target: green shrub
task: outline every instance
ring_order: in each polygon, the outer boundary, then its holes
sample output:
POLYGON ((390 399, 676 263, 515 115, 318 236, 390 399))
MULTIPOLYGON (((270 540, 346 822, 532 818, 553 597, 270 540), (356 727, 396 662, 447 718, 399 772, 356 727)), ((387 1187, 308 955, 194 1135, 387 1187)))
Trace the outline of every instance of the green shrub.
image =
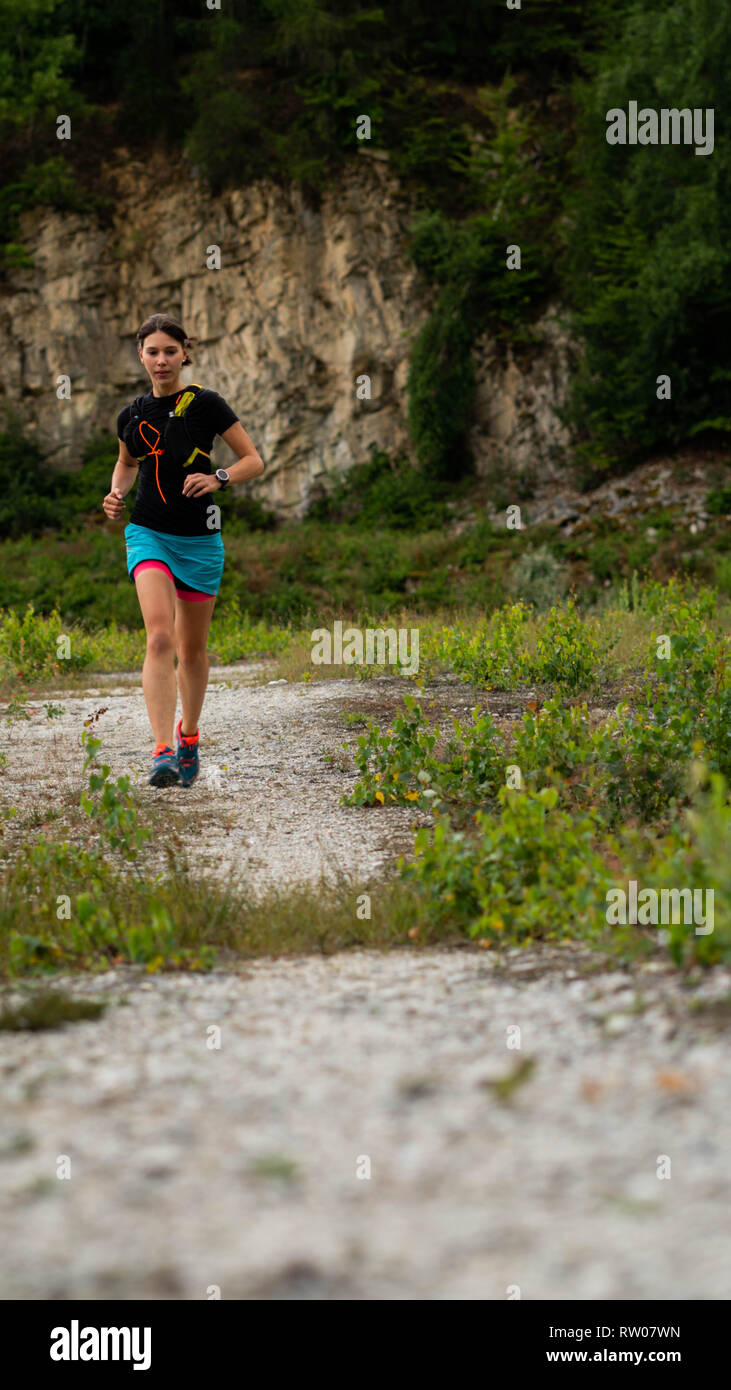
POLYGON ((288 649, 292 639, 292 626, 283 627, 273 626, 264 621, 253 621, 241 611, 238 596, 234 595, 222 608, 214 610, 209 641, 209 647, 219 661, 225 664, 262 655, 275 655, 288 649))
POLYGON ((227 505, 225 525, 228 532, 233 534, 240 530, 254 532, 263 532, 276 530, 279 524, 276 513, 269 509, 257 498, 247 495, 231 497, 227 505))
POLYGON ((356 465, 334 480, 326 497, 313 501, 308 510, 308 518, 320 521, 337 521, 363 528, 384 527, 395 530, 429 529, 443 525, 446 517, 446 489, 433 480, 422 477, 403 455, 393 461, 385 451, 374 449, 368 462, 356 465))
POLYGON ((611 879, 603 860, 594 848, 598 829, 591 813, 576 818, 557 809, 558 791, 547 787, 537 792, 503 789, 499 792, 500 812, 496 818, 477 811, 474 832, 455 831, 443 816, 432 829, 416 831, 414 863, 399 862, 401 876, 414 886, 419 909, 428 922, 454 919, 470 936, 498 940, 597 934, 601 930, 605 887, 611 879))
POLYGON ((34 441, 27 439, 10 412, 10 428, 0 435, 0 538, 38 534, 47 528, 57 533, 77 529, 90 516, 102 517, 101 502, 108 491, 116 456, 115 441, 107 434, 93 436, 86 442, 81 469, 73 471, 62 470, 49 466, 34 441))
POLYGON ((594 619, 581 618, 572 595, 551 608, 546 618, 538 625, 534 670, 537 679, 551 683, 561 690, 574 691, 587 688, 597 673, 601 662, 613 644, 613 639, 606 637, 600 640, 598 623, 594 619))
POLYGON ((652 710, 642 707, 634 712, 620 704, 615 721, 611 721, 609 728, 615 739, 614 756, 608 760, 606 772, 606 797, 612 818, 634 815, 647 822, 652 822, 667 812, 682 796, 685 784, 686 762, 692 748, 693 720, 679 711, 667 723, 658 722, 652 710))
POLYGON ((614 578, 619 570, 623 544, 622 538, 610 535, 598 538, 590 544, 587 550, 587 559, 597 579, 601 580, 614 578))
POLYGON ((460 221, 448 220, 442 211, 431 209, 417 218, 411 228, 410 255, 423 274, 437 285, 430 315, 413 342, 408 377, 408 424, 416 456, 425 477, 456 480, 471 472, 474 464, 468 438, 473 412, 475 381, 472 347, 487 325, 502 339, 532 341, 526 323, 547 299, 553 285, 552 226, 559 183, 554 171, 561 159, 535 110, 515 102, 515 79, 507 72, 498 85, 482 85, 475 100, 490 126, 490 140, 474 141, 469 151, 456 152, 455 159, 471 188, 473 205, 480 210, 460 221), (507 247, 521 247, 521 269, 507 269, 507 247))
POLYGON ((110 767, 107 763, 97 767, 96 756, 103 742, 92 733, 90 727, 85 727, 81 735, 81 742, 85 755, 83 771, 88 773, 88 792, 82 792, 80 804, 88 816, 98 823, 100 834, 112 849, 120 850, 127 861, 136 858, 145 840, 149 838, 150 833, 147 828, 139 826, 136 808, 131 793, 131 782, 127 776, 118 777, 113 783, 110 779, 110 767))
POLYGON ((638 97, 648 108, 722 108, 728 79, 724 57, 731 42, 731 11, 708 0, 636 0, 619 12, 621 33, 598 57, 590 78, 576 85, 577 137, 567 189, 562 268, 564 299, 574 309, 574 332, 582 344, 568 414, 581 440, 580 454, 592 470, 636 458, 652 449, 673 447, 727 415, 728 382, 731 378, 731 320, 729 210, 725 195, 731 151, 727 141, 717 137, 712 157, 698 157, 684 145, 628 148, 607 143, 606 113, 638 97), (658 399, 657 379, 670 376, 672 399, 658 399))
POLYGON ((685 727, 698 743, 698 751, 712 771, 731 777, 731 668, 728 636, 699 631, 689 635, 681 631, 672 635, 670 660, 656 663, 662 670, 655 699, 654 714, 667 727, 685 727))
POLYGON ((548 785, 557 785, 564 803, 575 806, 593 806, 598 811, 604 803, 607 771, 617 757, 612 721, 592 728, 587 705, 564 706, 558 696, 550 700, 537 712, 526 711, 517 729, 510 753, 510 762, 518 767, 525 785, 534 791, 548 785))
POLYGON ((36 614, 30 603, 23 614, 0 609, 0 678, 10 676, 26 681, 43 677, 57 676, 62 670, 78 670, 87 667, 92 659, 88 641, 85 646, 76 635, 64 630, 60 615, 55 609, 46 617, 36 614), (67 657, 59 656, 59 638, 68 637, 70 651, 67 657))
POLYGON ((714 581, 717 588, 721 594, 728 598, 731 598, 731 555, 716 555, 714 562, 714 581))
POLYGON ((427 478, 441 480, 459 480, 471 471, 473 462, 468 440, 474 396, 475 376, 471 355, 474 332, 469 313, 469 285, 450 283, 440 290, 434 310, 415 338, 410 357, 408 383, 408 426, 421 471, 427 478))
POLYGON ((727 484, 709 492, 706 497, 706 505, 707 509, 711 514, 728 516, 731 512, 731 484, 727 484))
POLYGON ((524 646, 526 628, 531 616, 529 608, 522 601, 502 607, 485 622, 479 623, 471 633, 460 628, 444 628, 434 644, 435 655, 448 662, 451 669, 459 674, 463 681, 498 689, 513 689, 531 679, 533 663, 524 646))
POLYGON ((404 711, 397 714, 391 728, 383 732, 372 722, 368 720, 367 732, 358 737, 355 758, 356 769, 360 775, 353 792, 341 800, 344 805, 359 805, 422 800, 431 778, 431 770, 437 766, 433 751, 439 735, 439 728, 431 729, 424 720, 422 712, 414 697, 404 696, 404 711))
POLYGON ((490 715, 475 707, 472 712, 472 723, 466 725, 456 719, 442 760, 432 773, 435 799, 431 805, 439 806, 442 800, 466 807, 470 810, 475 806, 495 806, 500 789, 505 785, 507 759, 504 741, 490 715))
POLYGON ((16 1006, 4 1005, 0 1012, 0 1031, 39 1031, 63 1027, 66 1023, 98 1018, 108 1008, 105 1002, 86 999, 76 999, 59 989, 48 989, 41 992, 35 991, 16 1006))
POLYGON ((353 792, 341 799, 343 805, 365 805, 414 802, 426 809, 434 809, 443 801, 471 807, 493 802, 505 780, 505 748, 491 717, 474 708, 470 726, 455 720, 441 759, 435 754, 441 731, 438 726, 430 727, 414 697, 404 696, 404 711, 397 714, 390 729, 381 731, 372 721, 368 721, 367 732, 358 738, 355 756, 356 769, 360 775, 353 792))
POLYGON ((433 654, 445 661, 464 680, 495 689, 514 689, 534 681, 553 684, 559 690, 574 691, 588 687, 601 671, 616 638, 602 632, 596 619, 582 618, 572 595, 556 603, 546 615, 532 619, 531 611, 522 600, 503 607, 470 631, 459 628, 444 628, 432 645, 433 654))
POLYGON ((677 964, 686 965, 696 960, 705 965, 731 961, 731 806, 728 783, 719 773, 708 775, 708 769, 700 763, 693 766, 695 789, 693 803, 667 833, 649 840, 645 832, 638 830, 624 837, 624 851, 628 860, 628 877, 636 880, 641 888, 713 891, 713 931, 696 931, 694 925, 682 921, 665 923, 661 929, 671 955, 677 964))
POLYGON ((43 466, 42 456, 37 446, 24 438, 19 430, 0 435, 0 537, 20 535, 54 526, 57 520, 57 507, 62 491, 61 475, 43 466))
POLYGON ((520 599, 531 605, 538 611, 546 610, 562 598, 568 589, 569 581, 567 569, 557 558, 546 543, 524 552, 513 564, 508 575, 507 586, 516 599, 520 599))

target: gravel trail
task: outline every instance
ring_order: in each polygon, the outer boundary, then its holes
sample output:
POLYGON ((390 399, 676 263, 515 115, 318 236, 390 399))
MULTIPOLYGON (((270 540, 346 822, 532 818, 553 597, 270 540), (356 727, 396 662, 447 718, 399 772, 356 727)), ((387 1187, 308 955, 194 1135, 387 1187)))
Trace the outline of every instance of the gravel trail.
MULTIPOLYGON (((78 806, 83 756, 78 738, 87 718, 104 709, 92 728, 102 740, 101 758, 110 765, 112 778, 128 773, 147 800, 184 812, 182 836, 200 871, 221 875, 243 866, 254 892, 272 882, 287 883, 331 877, 338 867, 365 874, 379 870, 397 843, 405 849, 413 843, 410 828, 424 819, 410 807, 390 808, 387 818, 367 809, 340 807, 338 798, 354 784, 341 745, 354 737, 340 716, 342 708, 392 710, 410 684, 388 680, 267 684, 267 668, 251 665, 213 668, 201 725, 201 774, 193 787, 157 789, 146 786, 153 744, 137 676, 97 677, 93 688, 73 696, 57 690, 41 697, 32 705, 31 719, 13 721, 2 740, 8 763, 0 783, 1 799, 24 809, 34 803, 41 821, 44 806, 56 805, 59 796, 78 806), (60 704, 64 715, 48 718, 46 703, 60 704)), ((471 703, 466 694, 445 686, 451 706, 465 712, 471 703)), ((10 822, 6 842, 12 843, 14 827, 10 822)))
MULTIPOLYGON (((726 1299, 731 1295, 729 1142, 731 1095, 727 1049, 731 973, 721 967, 686 981, 660 963, 620 968, 574 943, 494 954, 474 948, 367 951, 250 962, 205 976, 153 976, 133 967, 58 981, 75 994, 108 1000, 103 1017, 48 1033, 0 1032, 0 1229, 2 1298, 170 1298, 379 1299, 538 1299, 726 1299), (63 1155, 70 1161, 70 1177, 56 1176, 63 1155)), ((255 881, 316 879, 330 861, 377 870, 419 819, 410 808, 380 813, 337 806, 353 772, 320 761, 322 750, 336 752, 346 736, 337 710, 398 700, 402 686, 392 681, 267 686, 252 668, 213 672, 204 728, 208 758, 221 772, 185 793, 191 835, 206 852, 209 872, 222 871, 255 840, 255 881)), ((78 731, 92 710, 108 706, 98 725, 113 773, 146 768, 148 731, 137 685, 117 676, 76 697, 57 696, 67 713, 48 721, 44 711, 10 727, 2 799, 26 807, 80 785, 78 731)), ((460 718, 473 701, 455 689, 449 699, 460 718)))

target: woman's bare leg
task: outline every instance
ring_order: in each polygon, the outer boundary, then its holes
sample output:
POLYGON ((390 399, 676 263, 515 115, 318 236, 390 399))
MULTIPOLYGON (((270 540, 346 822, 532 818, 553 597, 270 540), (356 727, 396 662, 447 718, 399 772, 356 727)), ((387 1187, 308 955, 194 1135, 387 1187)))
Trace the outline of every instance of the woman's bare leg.
POLYGON ((181 729, 183 734, 194 735, 198 730, 198 724, 207 688, 209 665, 207 650, 207 638, 216 598, 205 601, 192 601, 176 598, 175 611, 175 636, 178 658, 177 676, 181 699, 182 713, 181 729))
POLYGON ((142 673, 142 687, 155 742, 174 748, 174 730, 177 690, 174 662, 175 648, 175 592, 173 582, 163 570, 149 568, 142 570, 135 579, 136 587, 146 631, 147 647, 142 673))

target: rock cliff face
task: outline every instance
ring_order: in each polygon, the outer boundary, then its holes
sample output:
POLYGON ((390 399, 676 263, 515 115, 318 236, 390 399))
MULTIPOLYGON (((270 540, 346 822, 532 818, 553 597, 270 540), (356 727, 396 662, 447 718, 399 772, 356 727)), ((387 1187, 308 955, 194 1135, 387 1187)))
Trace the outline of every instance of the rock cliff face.
MULTIPOLYGON (((231 402, 265 460, 265 475, 246 488, 281 515, 301 516, 315 487, 370 455, 370 446, 411 453, 406 423, 408 360, 412 341, 431 309, 434 292, 406 256, 407 230, 416 209, 383 161, 370 157, 353 164, 338 191, 327 191, 317 212, 296 191, 263 182, 212 199, 187 169, 176 176, 158 158, 144 164, 118 155, 112 168, 119 211, 106 228, 78 214, 25 213, 21 234, 36 262, 32 270, 14 270, 0 293, 5 365, 1 389, 52 465, 74 467, 90 432, 115 428, 116 412, 147 385, 136 355, 135 331, 148 314, 162 310, 180 318, 198 343, 194 367, 185 369, 184 379, 211 386, 231 402), (57 378, 70 377, 71 399, 57 399, 57 378), (220 247, 221 269, 207 268, 210 247, 220 247), (358 378, 370 376, 370 399, 359 399, 358 378)), ((497 353, 488 328, 476 346, 477 410, 472 442, 479 471, 545 478, 562 475, 567 441, 552 411, 565 395, 567 347, 553 312, 537 327, 541 344, 524 363, 497 353)), ((232 457, 220 440, 214 449, 219 467, 232 457)))

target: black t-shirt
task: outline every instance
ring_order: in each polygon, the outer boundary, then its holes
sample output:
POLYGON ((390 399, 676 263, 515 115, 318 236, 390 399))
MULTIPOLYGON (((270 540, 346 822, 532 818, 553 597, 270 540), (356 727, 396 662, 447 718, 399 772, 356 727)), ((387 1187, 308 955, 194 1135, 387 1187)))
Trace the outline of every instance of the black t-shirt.
MULTIPOLYGON (((213 390, 205 389, 188 408, 184 419, 194 443, 201 451, 187 468, 172 459, 164 448, 156 457, 151 451, 140 462, 137 494, 129 521, 167 534, 188 535, 212 534, 207 522, 210 504, 219 502, 218 496, 211 493, 195 498, 184 497, 182 487, 186 474, 214 472, 209 457, 215 435, 224 433, 239 418, 226 401, 213 390)), ((156 441, 156 430, 160 431, 160 447, 165 423, 174 412, 175 403, 186 388, 182 387, 180 391, 163 397, 155 397, 151 390, 141 398, 141 412, 143 419, 156 429, 143 429, 145 438, 150 441, 156 441)), ((133 402, 122 409, 117 418, 117 435, 122 438, 132 416, 133 402)))

